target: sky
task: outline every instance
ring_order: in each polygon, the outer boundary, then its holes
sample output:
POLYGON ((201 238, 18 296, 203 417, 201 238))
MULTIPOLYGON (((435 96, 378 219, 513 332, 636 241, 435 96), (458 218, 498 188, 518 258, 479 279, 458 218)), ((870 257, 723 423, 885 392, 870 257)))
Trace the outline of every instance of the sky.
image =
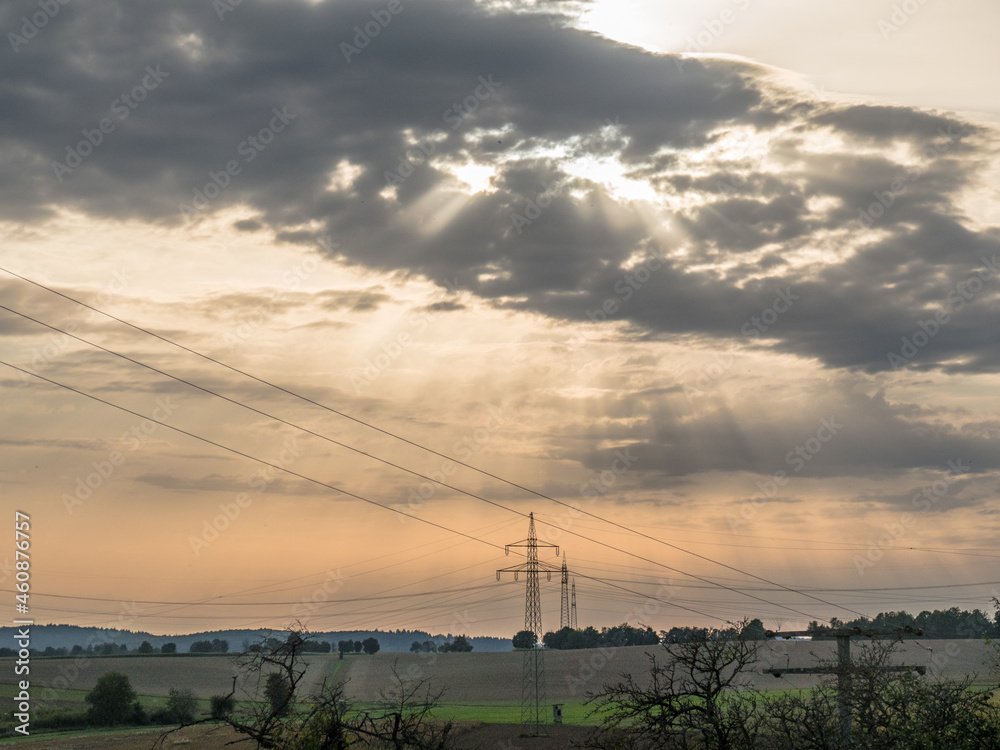
MULTIPOLYGON (((566 554, 582 625, 720 625, 747 616, 784 629, 887 611, 990 606, 998 594, 1000 451, 1000 235, 996 29, 1000 7, 986 0, 805 4, 782 0, 548 3, 459 0, 14 3, 0 7, 4 59, 0 102, 0 490, 6 517, 29 515, 33 620, 174 634, 226 628, 409 629, 509 637, 524 625, 524 579, 495 572, 515 565, 533 513, 539 539, 566 554)), ((544 546, 541 559, 558 572, 541 580, 544 630, 560 625, 559 556, 544 546)), ((0 548, 0 587, 13 597, 15 548, 0 548)))

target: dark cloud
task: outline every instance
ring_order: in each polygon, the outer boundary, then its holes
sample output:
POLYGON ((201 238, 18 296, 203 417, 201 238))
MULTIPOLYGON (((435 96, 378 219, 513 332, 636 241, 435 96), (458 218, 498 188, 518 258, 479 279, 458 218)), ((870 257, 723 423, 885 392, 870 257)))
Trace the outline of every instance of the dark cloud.
POLYGON ((446 300, 437 302, 425 306, 420 310, 428 312, 451 312, 466 309, 466 306, 460 303, 453 301, 446 300))
POLYGON ((990 513, 990 508, 982 507, 996 497, 997 485, 996 476, 970 478, 944 474, 941 478, 922 485, 912 486, 898 492, 887 491, 882 493, 867 491, 849 499, 848 503, 881 506, 895 508, 915 514, 936 513, 975 507, 982 513, 990 513))
POLYGON ((964 430, 908 404, 889 403, 881 392, 870 396, 847 386, 807 393, 808 408, 791 413, 780 411, 769 418, 737 414, 723 407, 695 416, 678 414, 667 401, 649 401, 629 393, 604 406, 607 421, 584 428, 572 425, 574 443, 567 440, 560 456, 581 462, 588 469, 600 471, 616 467, 624 473, 647 474, 662 480, 708 472, 748 472, 770 476, 782 471, 788 478, 873 477, 893 479, 915 469, 931 469, 947 472, 959 464, 969 475, 986 475, 1000 470, 1000 437, 994 424, 973 424, 964 430), (638 428, 630 422, 645 412, 648 416, 638 428))
POLYGON ((331 492, 325 488, 303 481, 290 480, 279 477, 273 478, 268 474, 252 475, 249 481, 246 475, 241 476, 212 474, 196 477, 182 477, 170 474, 147 473, 134 477, 134 481, 153 487, 170 491, 187 493, 200 492, 246 492, 255 497, 265 491, 277 495, 319 495, 328 496, 331 492))
POLYGON ((254 232, 261 229, 265 226, 260 222, 250 219, 234 222, 233 226, 240 231, 247 232, 254 232))
MULTIPOLYGON (((362 2, 241 4, 221 20, 212 5, 192 0, 144 5, 107 0, 82 7, 71 4, 14 54, 0 97, 0 210, 18 220, 41 218, 60 206, 103 216, 179 223, 182 204, 197 207, 195 217, 238 203, 252 208, 255 218, 236 223, 239 230, 271 229, 280 240, 315 244, 329 235, 338 244, 327 251, 340 262, 417 275, 466 289, 498 306, 539 312, 570 323, 598 319, 626 323, 633 337, 695 335, 744 340, 745 326, 772 306, 777 290, 791 290, 799 299, 772 325, 754 334, 757 343, 836 367, 875 371, 896 366, 991 372, 1000 362, 1000 294, 993 278, 958 310, 950 295, 1000 249, 1000 233, 967 222, 959 201, 991 154, 982 128, 948 115, 898 107, 811 102, 773 82, 769 72, 744 62, 658 56, 526 15, 455 0, 410 2, 369 42, 354 37, 380 7, 362 2), (674 205, 670 251, 664 257, 648 213, 566 162, 586 155, 615 159, 674 205), (465 196, 449 168, 469 162, 492 168, 491 191, 465 196), (938 309, 950 319, 908 357, 903 351, 938 309), (764 144, 757 155, 728 152, 725 140, 738 133, 764 144), (628 282, 637 257, 659 264, 640 287, 628 282), (74 167, 65 160, 82 139, 82 162, 74 167), (694 169, 686 156, 705 148, 694 169)), ((34 4, 17 1, 0 9, 0 28, 15 29, 34 4)), ((386 300, 375 291, 350 303, 331 299, 333 309, 372 310, 386 300)), ((0 322, 12 334, 24 323, 0 322)))

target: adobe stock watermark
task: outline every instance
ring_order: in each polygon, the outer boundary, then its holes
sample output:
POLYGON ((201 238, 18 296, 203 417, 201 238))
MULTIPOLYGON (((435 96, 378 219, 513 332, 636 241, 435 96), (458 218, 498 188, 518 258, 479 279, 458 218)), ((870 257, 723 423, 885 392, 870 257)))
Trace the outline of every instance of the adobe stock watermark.
MULTIPOLYGON (((451 450, 461 462, 467 462, 477 453, 484 449, 513 417, 510 413, 505 413, 502 407, 488 406, 487 416, 481 425, 455 442, 451 450)), ((434 482, 426 481, 414 488, 410 488, 405 503, 394 504, 389 507, 409 513, 419 510, 434 496, 440 483, 447 483, 450 478, 456 474, 460 467, 455 461, 444 458, 438 468, 426 475, 434 482)), ((400 523, 404 523, 408 520, 406 516, 396 513, 400 523)))
POLYGON ((326 580, 310 594, 301 598, 299 602, 293 607, 292 615, 297 618, 311 614, 329 602, 332 595, 343 588, 345 582, 349 577, 344 575, 339 567, 336 571, 326 571, 326 580))
MULTIPOLYGON (((449 130, 454 131, 461 127, 467 118, 476 112, 503 84, 493 79, 493 74, 478 77, 478 83, 469 94, 459 102, 455 103, 443 112, 442 119, 449 126, 449 130)), ((436 150, 436 141, 447 135, 443 128, 432 133, 419 143, 409 148, 399 156, 395 172, 388 170, 384 173, 387 187, 397 187, 416 171, 417 167, 427 163, 436 150)))
POLYGON ((534 199, 528 199, 525 203, 521 213, 513 212, 510 216, 511 221, 518 234, 522 234, 525 227, 530 225, 541 216, 544 210, 551 205, 553 198, 558 197, 564 188, 566 180, 561 180, 554 183, 543 184, 544 190, 536 195, 534 199))
POLYGON ((84 128, 80 133, 85 137, 74 146, 67 144, 64 162, 53 160, 51 164, 55 175, 60 183, 84 162, 105 141, 106 137, 115 131, 118 123, 126 120, 135 109, 170 75, 158 64, 154 67, 148 65, 145 69, 146 75, 128 92, 113 100, 109 108, 109 115, 101 119, 93 129, 84 128))
MULTIPOLYGON (((627 446, 623 449, 616 449, 609 467, 591 477, 587 482, 580 486, 579 495, 589 505, 593 504, 598 498, 602 497, 617 483, 619 478, 628 472, 639 458, 631 453, 631 446, 627 446)), ((560 539, 565 531, 572 527, 578 518, 588 515, 577 505, 570 505, 546 522, 543 532, 545 541, 554 543, 560 539)))
POLYGON ((380 343, 379 347, 380 351, 372 357, 365 358, 363 367, 356 369, 350 377, 350 381, 355 393, 359 394, 381 377, 406 350, 416 342, 418 337, 426 331, 430 322, 428 316, 423 313, 415 313, 410 315, 408 322, 411 330, 407 331, 401 331, 391 338, 380 343))
MULTIPOLYGON (((900 515, 897 521, 883 526, 884 531, 876 540, 869 540, 869 545, 864 556, 854 555, 852 560, 860 577, 864 575, 866 569, 873 566, 883 558, 886 552, 895 546, 917 522, 918 518, 913 513, 905 512, 900 515)), ((949 495, 951 488, 961 474, 965 474, 971 469, 971 465, 963 466, 960 460, 947 462, 948 470, 944 478, 922 488, 914 493, 911 498, 911 504, 921 515, 925 515, 938 508, 939 504, 949 495)))
MULTIPOLYGON (((240 346, 257 333, 257 332, 284 301, 288 292, 297 290, 319 267, 320 262, 315 256, 309 255, 300 263, 292 264, 281 276, 281 282, 286 288, 271 295, 264 301, 258 304, 249 312, 243 316, 235 327, 223 335, 223 340, 230 350, 240 346)), ((323 249, 330 253, 339 246, 327 236, 317 240, 323 249)))
MULTIPOLYGON (((613 288, 618 296, 610 296, 604 299, 598 308, 591 310, 585 310, 586 317, 593 323, 605 322, 612 316, 620 312, 624 305, 652 276, 650 272, 660 268, 663 264, 662 259, 655 256, 646 260, 627 272, 615 284, 613 288)), ((601 338, 601 334, 587 329, 577 329, 573 337, 565 342, 565 346, 572 351, 577 351, 593 340, 601 338)))
MULTIPOLYGON (((212 518, 204 520, 199 536, 189 535, 188 542, 194 555, 198 556, 239 518, 243 511, 253 505, 254 497, 245 492, 237 494, 235 502, 218 504, 220 513, 212 518)), ((282 470, 292 464, 300 455, 301 451, 298 446, 297 439, 293 437, 285 441, 272 466, 268 465, 251 475, 246 484, 259 495, 267 491, 268 486, 282 470)))
MULTIPOLYGON (((781 315, 787 312, 800 297, 792 291, 791 287, 777 290, 775 298, 770 305, 762 310, 760 314, 751 316, 740 328, 740 335, 747 337, 756 337, 767 333, 778 321, 781 315)), ((737 357, 731 350, 722 355, 715 353, 715 362, 703 367, 693 384, 685 383, 682 390, 690 404, 695 396, 704 394, 727 372, 734 366, 737 357)))
POLYGON ((68 4, 71 0, 39 0, 38 5, 39 9, 30 16, 22 16, 22 25, 19 34, 12 32, 8 32, 8 39, 11 43, 15 53, 19 52, 21 47, 26 46, 31 40, 37 36, 40 30, 47 25, 49 21, 59 13, 62 7, 68 4))
POLYGON ((226 14, 233 12, 236 8, 242 4, 243 0, 213 0, 212 6, 216 13, 219 20, 224 22, 226 14))
MULTIPOLYGON (((581 649, 582 653, 575 673, 564 674, 566 688, 571 695, 581 695, 590 683, 603 672, 616 655, 619 647, 613 646, 606 646, 595 649, 581 649)), ((630 622, 634 619, 641 624, 644 619, 662 612, 663 605, 675 599, 677 594, 672 578, 665 581, 661 579, 657 591, 651 596, 646 598, 644 603, 635 605, 626 621, 630 622)))
POLYGON ((185 218, 190 218, 199 211, 209 206, 211 202, 218 198, 231 183, 234 177, 240 174, 245 166, 253 162, 274 140, 276 135, 284 131, 298 116, 289 112, 287 104, 280 109, 272 108, 272 116, 266 125, 260 128, 255 135, 248 136, 236 148, 237 154, 243 158, 242 165, 239 160, 228 160, 218 172, 212 170, 208 172, 209 180, 202 187, 192 189, 192 199, 190 204, 180 203, 178 209, 185 218))
MULTIPOLYGON (((22 368, 35 375, 40 374, 49 368, 76 340, 69 335, 50 332, 45 335, 45 343, 33 349, 29 361, 22 364, 22 368)), ((69 334, 76 334, 80 333, 80 327, 74 322, 69 322, 64 327, 69 334)), ((27 383, 31 381, 30 375, 25 372, 20 372, 22 382, 27 383)))
POLYGON ((5 557, 3 562, 0 566, 0 584, 4 583, 14 574, 15 570, 14 564, 9 556, 5 557))
POLYGON ((877 23, 877 27, 883 39, 887 41, 891 35, 897 32, 926 4, 927 0, 904 0, 899 4, 892 4, 892 12, 887 20, 881 18, 877 23))
MULTIPOLYGON (((92 664, 90 652, 82 651, 72 659, 59 659, 58 673, 47 682, 41 682, 42 688, 35 696, 35 709, 50 705, 57 705, 57 702, 65 699, 62 691, 72 687, 92 664)), ((118 630, 131 630, 144 609, 133 602, 121 602, 118 615, 112 627, 118 630)), ((84 648, 90 648, 112 642, 109 635, 102 633, 95 633, 87 637, 84 648)))
POLYGON ((617 314, 625 303, 629 301, 640 288, 652 278, 654 272, 663 266, 665 260, 661 257, 654 256, 647 258, 636 266, 626 272, 613 286, 614 296, 607 297, 598 309, 585 311, 587 318, 594 323, 606 322, 610 316, 617 314))
MULTIPOLYGON (((785 464, 792 468, 791 475, 798 474, 821 452, 822 448, 843 430, 845 425, 837 422, 835 416, 821 419, 815 434, 796 446, 785 455, 785 464)), ((791 480, 790 472, 780 469, 775 471, 770 479, 756 482, 761 493, 743 501, 738 517, 731 513, 727 515, 727 520, 733 533, 744 526, 755 517, 760 506, 776 496, 779 489, 791 480)))
MULTIPOLYGON (((866 208, 858 208, 858 218, 853 221, 857 229, 868 229, 894 205, 897 197, 905 192, 908 186, 916 183, 927 171, 926 167, 907 170, 905 174, 891 181, 887 189, 883 191, 875 190, 872 195, 877 199, 866 208)), ((960 134, 952 133, 953 125, 949 124, 946 128, 938 128, 938 133, 946 139, 942 143, 928 145, 924 151, 925 159, 934 160, 948 152, 956 141, 960 138, 960 134)))
MULTIPOLYGON (((21 364, 22 371, 18 373, 23 383, 28 384, 32 379, 30 374, 38 375, 46 370, 77 340, 72 337, 81 333, 80 326, 73 320, 62 326, 66 333, 48 332, 43 343, 33 349, 29 360, 21 364)), ((99 294, 96 301, 97 306, 103 306, 126 289, 131 282, 127 268, 123 267, 112 272, 112 277, 99 294)), ((90 310, 86 321, 92 321, 104 317, 95 310, 90 310)))
MULTIPOLYGON (((90 463, 94 471, 77 478, 73 494, 63 493, 62 499, 66 512, 71 515, 101 488, 127 460, 128 456, 123 450, 110 450, 105 459, 90 463)), ((158 422, 166 422, 178 408, 168 395, 157 399, 152 413, 153 419, 143 419, 129 430, 122 434, 119 440, 123 445, 123 449, 129 453, 135 452, 147 442, 160 426, 158 422)))
POLYGON ((930 319, 917 321, 917 330, 908 336, 902 336, 899 352, 891 351, 887 353, 887 359, 892 368, 898 371, 915 359, 921 350, 941 331, 943 326, 950 322, 953 314, 960 310, 984 289, 984 282, 993 278, 1000 269, 997 254, 990 260, 984 256, 980 259, 983 266, 965 281, 957 283, 946 295, 946 301, 950 307, 951 313, 944 307, 938 309, 930 319))
MULTIPOLYGON (((727 28, 737 20, 738 13, 730 8, 724 8, 713 18, 703 21, 701 30, 692 36, 687 37, 687 47, 684 51, 685 54, 704 52, 717 40, 723 35, 727 28)), ((753 0, 730 0, 732 5, 736 6, 737 11, 746 11, 750 6, 753 0)), ((685 60, 677 54, 674 59, 678 69, 682 71, 685 60)))

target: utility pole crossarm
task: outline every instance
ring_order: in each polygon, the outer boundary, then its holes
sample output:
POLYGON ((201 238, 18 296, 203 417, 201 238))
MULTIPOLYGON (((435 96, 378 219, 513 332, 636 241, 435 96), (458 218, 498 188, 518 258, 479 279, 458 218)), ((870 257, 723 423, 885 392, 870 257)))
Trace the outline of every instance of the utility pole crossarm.
MULTIPOLYGON (((850 695, 853 677, 858 668, 852 664, 850 652, 850 637, 866 637, 870 638, 890 636, 902 641, 904 635, 923 636, 922 630, 908 626, 887 630, 863 629, 859 627, 834 629, 820 632, 814 631, 765 631, 765 637, 770 638, 780 637, 795 638, 821 636, 834 636, 837 641, 838 660, 836 666, 820 667, 802 667, 768 668, 761 671, 779 677, 785 674, 836 674, 839 711, 839 720, 841 736, 849 739, 852 735, 852 723, 853 719, 850 702, 850 695)), ((926 666, 893 665, 879 668, 885 672, 904 672, 915 671, 921 675, 926 674, 926 666)))
MULTIPOLYGON (((837 674, 841 671, 839 667, 791 667, 787 668, 765 668, 763 672, 780 678, 784 674, 837 674)), ((927 671, 927 667, 922 665, 913 666, 899 665, 884 667, 879 671, 892 672, 904 672, 915 671, 921 675, 925 675, 927 671)))
POLYGON ((815 640, 827 637, 866 637, 870 638, 893 635, 901 639, 904 635, 923 636, 923 630, 909 626, 899 628, 878 630, 874 629, 863 629, 859 627, 834 629, 819 631, 776 631, 766 630, 764 635, 768 638, 782 637, 787 638, 794 638, 811 637, 815 640))

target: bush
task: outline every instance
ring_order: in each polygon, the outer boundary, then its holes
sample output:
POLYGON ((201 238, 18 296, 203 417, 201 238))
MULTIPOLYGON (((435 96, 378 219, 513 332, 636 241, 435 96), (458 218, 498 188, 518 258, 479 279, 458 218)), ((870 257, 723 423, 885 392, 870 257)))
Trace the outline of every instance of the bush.
POLYGON ((512 641, 513 648, 521 650, 526 649, 532 649, 537 643, 538 639, 536 634, 530 630, 522 630, 513 636, 512 641))
POLYGON ((94 688, 86 695, 85 700, 90 706, 87 713, 90 723, 100 726, 111 726, 123 724, 144 723, 145 715, 127 676, 119 672, 107 672, 99 678, 94 688))
POLYGON ((474 648, 468 641, 466 637, 462 635, 457 635, 452 642, 447 642, 441 645, 438 650, 445 653, 452 652, 471 652, 474 648))
POLYGON ((286 677, 279 673, 275 672, 268 675, 265 687, 265 695, 273 713, 277 716, 283 716, 289 709, 292 696, 292 687, 286 677))
POLYGON ((86 727, 88 723, 88 716, 86 712, 72 711, 66 708, 44 708, 33 712, 31 719, 31 729, 72 729, 86 727))
POLYGON ((168 708, 162 707, 158 707, 151 710, 149 714, 149 722, 154 725, 170 725, 178 723, 173 719, 173 712, 168 708))
POLYGON ((233 712, 235 708, 235 701, 231 695, 215 695, 210 698, 211 714, 212 718, 221 720, 230 716, 233 712))
POLYGON ((172 723, 185 724, 190 724, 195 720, 196 700, 192 691, 188 689, 180 690, 173 688, 169 690, 167 706, 172 718, 172 723))

